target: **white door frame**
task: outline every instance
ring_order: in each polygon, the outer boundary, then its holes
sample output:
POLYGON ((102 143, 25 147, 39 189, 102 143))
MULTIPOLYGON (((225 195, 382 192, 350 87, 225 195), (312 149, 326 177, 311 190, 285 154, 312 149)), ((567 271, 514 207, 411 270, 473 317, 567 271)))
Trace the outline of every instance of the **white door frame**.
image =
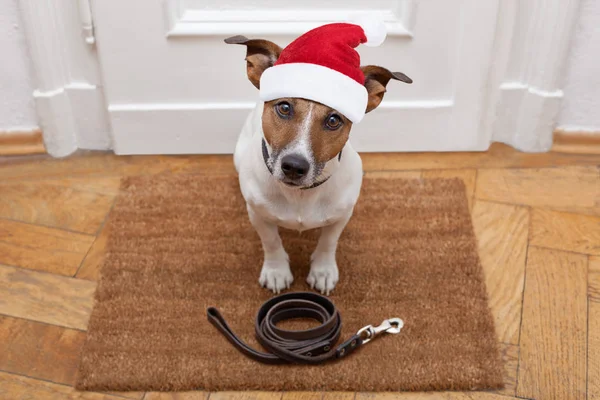
POLYGON ((523 151, 532 152, 541 152, 550 150, 562 100, 566 61, 569 56, 572 33, 578 19, 580 0, 503 0, 496 31, 495 61, 489 75, 490 89, 488 94, 487 111, 481 122, 481 128, 493 142, 503 142, 523 151))
MULTIPOLYGON (((504 142, 522 151, 537 152, 549 150, 563 95, 564 71, 573 29, 577 20, 580 0, 502 0, 499 6, 492 63, 488 78, 488 84, 479 95, 483 102, 480 112, 481 148, 487 148, 491 142, 504 142)), ((47 149, 52 156, 66 156, 78 149, 112 149, 112 140, 94 43, 93 22, 88 0, 60 1, 19 0, 23 22, 32 60, 36 89, 33 94, 47 149)), ((175 30, 171 34, 186 34, 175 30)))
POLYGON ((52 0, 48 1, 30 0, 19 0, 20 11, 31 58, 35 89, 33 93, 39 121, 48 153, 56 157, 66 156, 79 149, 107 150, 112 148, 109 121, 103 94, 101 77, 95 49, 88 0, 74 1, 52 0))

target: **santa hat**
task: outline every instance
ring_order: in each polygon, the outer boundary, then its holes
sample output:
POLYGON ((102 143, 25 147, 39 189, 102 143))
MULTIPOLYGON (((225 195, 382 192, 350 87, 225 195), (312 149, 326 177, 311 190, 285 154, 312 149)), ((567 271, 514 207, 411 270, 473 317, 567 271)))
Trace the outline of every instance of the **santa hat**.
POLYGON ((364 85, 365 77, 360 68, 360 57, 355 48, 360 44, 371 46, 379 46, 386 38, 386 29, 384 23, 376 20, 365 20, 356 24, 348 23, 333 23, 316 28, 300 36, 286 47, 272 67, 265 70, 260 79, 260 97, 264 102, 284 97, 298 97, 318 102, 337 110, 354 123, 360 122, 366 111, 368 94, 364 85))

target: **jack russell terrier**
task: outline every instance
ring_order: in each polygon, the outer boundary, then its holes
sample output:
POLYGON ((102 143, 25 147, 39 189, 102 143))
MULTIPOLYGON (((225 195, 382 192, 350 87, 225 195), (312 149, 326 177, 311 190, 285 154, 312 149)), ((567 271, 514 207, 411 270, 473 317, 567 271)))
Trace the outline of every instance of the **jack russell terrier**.
POLYGON ((318 243, 311 257, 311 266, 307 281, 310 287, 328 295, 334 289, 339 277, 336 254, 338 240, 352 214, 360 192, 363 174, 361 158, 348 141, 351 127, 380 104, 390 80, 413 83, 406 75, 377 66, 360 66, 360 58, 354 49, 360 44, 379 45, 385 38, 384 24, 353 24, 337 23, 322 26, 302 35, 284 49, 267 40, 236 36, 225 39, 226 44, 246 45, 247 78, 260 92, 260 100, 246 120, 235 148, 234 161, 250 221, 260 237, 265 252, 259 284, 277 293, 290 286, 293 280, 288 257, 279 235, 278 227, 301 231, 322 227, 318 243))

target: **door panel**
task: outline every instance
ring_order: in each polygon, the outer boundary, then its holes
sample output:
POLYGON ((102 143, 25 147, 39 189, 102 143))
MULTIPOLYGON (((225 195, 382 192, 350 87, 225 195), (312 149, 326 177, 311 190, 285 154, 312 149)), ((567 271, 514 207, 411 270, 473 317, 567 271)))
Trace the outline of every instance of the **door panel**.
POLYGON ((388 39, 378 48, 358 47, 363 64, 375 64, 406 73, 415 81, 412 85, 390 82, 383 104, 352 129, 351 140, 358 151, 418 151, 485 150, 489 144, 479 130, 485 99, 487 74, 491 64, 498 0, 387 0, 312 0, 294 3, 269 0, 239 1, 161 0, 129 0, 125 2, 94 0, 93 7, 96 35, 105 91, 114 137, 115 150, 118 154, 179 153, 232 153, 239 132, 248 112, 258 99, 258 92, 245 77, 244 47, 223 44, 223 38, 237 34, 268 39, 284 46, 305 31, 324 23, 350 19, 355 14, 374 13, 384 18, 388 27, 388 39))

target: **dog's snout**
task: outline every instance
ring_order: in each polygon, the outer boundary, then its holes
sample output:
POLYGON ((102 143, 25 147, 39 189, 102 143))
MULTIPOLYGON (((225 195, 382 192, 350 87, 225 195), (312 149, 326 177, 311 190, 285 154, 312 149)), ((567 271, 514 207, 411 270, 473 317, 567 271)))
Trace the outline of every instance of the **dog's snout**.
POLYGON ((309 162, 304 158, 298 155, 291 154, 286 156, 282 158, 281 168, 284 174, 288 179, 295 180, 299 179, 303 177, 308 173, 310 166, 309 162))

